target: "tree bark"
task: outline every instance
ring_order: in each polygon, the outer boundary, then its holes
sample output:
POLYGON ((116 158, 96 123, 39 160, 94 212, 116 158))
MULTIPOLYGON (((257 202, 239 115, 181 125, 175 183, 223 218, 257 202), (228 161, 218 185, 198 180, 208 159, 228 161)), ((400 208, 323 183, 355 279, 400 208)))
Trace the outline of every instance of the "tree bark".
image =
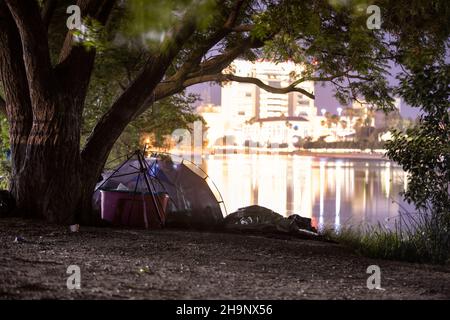
POLYGON ((18 3, 14 3, 14 8, 9 11, 3 1, 0 1, 0 72, 5 96, 7 116, 10 124, 10 139, 12 158, 12 176, 10 188, 17 205, 17 211, 25 216, 43 218, 51 222, 62 223, 73 223, 75 210, 80 197, 80 160, 79 149, 81 118, 79 107, 70 98, 70 92, 59 86, 53 76, 48 56, 48 50, 45 37, 38 41, 30 29, 44 30, 38 19, 32 19, 33 15, 39 14, 36 7, 31 4, 30 10, 23 14, 23 8, 18 3), (27 25, 28 20, 32 21, 27 25))
POLYGON ((71 224, 75 222, 75 213, 80 199, 82 182, 80 177, 81 167, 79 152, 80 130, 81 120, 76 111, 77 107, 66 100, 65 95, 59 95, 41 104, 40 112, 34 118, 32 128, 28 137, 25 162, 21 179, 17 182, 15 195, 19 209, 26 215, 43 218, 51 222, 66 224, 71 224))
MULTIPOLYGON (((72 224, 76 222, 86 222, 90 212, 91 198, 98 175, 92 174, 101 171, 103 164, 88 166, 81 161, 80 146, 80 134, 84 101, 95 55, 94 50, 87 51, 82 47, 73 45, 70 32, 62 51, 62 59, 56 67, 51 66, 49 55, 45 19, 41 19, 40 13, 36 2, 27 3, 8 0, 0 0, 0 68, 1 80, 5 94, 5 105, 10 127, 10 134, 12 157, 12 176, 10 188, 16 201, 18 213, 28 217, 42 218, 48 221, 63 224, 72 224), (81 215, 82 211, 89 211, 81 215)), ((100 22, 105 23, 115 1, 111 0, 95 1, 83 0, 79 2, 84 14, 97 18, 100 22)))
POLYGON ((5 109, 9 124, 10 145, 12 157, 12 168, 10 186, 11 191, 17 199, 21 199, 18 191, 18 187, 23 176, 23 167, 25 162, 26 148, 28 136, 32 123, 32 114, 30 97, 26 73, 22 58, 23 52, 18 30, 4 2, 0 1, 0 33, 0 74, 5 96, 5 109))

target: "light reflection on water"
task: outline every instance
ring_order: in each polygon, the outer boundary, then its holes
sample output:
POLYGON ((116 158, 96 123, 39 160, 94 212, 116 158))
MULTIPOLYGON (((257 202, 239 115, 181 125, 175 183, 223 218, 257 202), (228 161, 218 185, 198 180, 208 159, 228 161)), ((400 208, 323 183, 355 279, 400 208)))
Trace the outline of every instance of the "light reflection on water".
POLYGON ((342 226, 373 225, 379 223, 392 226, 401 206, 406 207, 399 194, 406 186, 406 174, 402 169, 391 162, 382 160, 337 159, 282 155, 255 155, 233 154, 210 156, 204 159, 202 166, 216 184, 222 194, 229 213, 248 205, 259 204, 286 216, 296 213, 311 218, 317 227, 332 227, 337 230, 342 226))

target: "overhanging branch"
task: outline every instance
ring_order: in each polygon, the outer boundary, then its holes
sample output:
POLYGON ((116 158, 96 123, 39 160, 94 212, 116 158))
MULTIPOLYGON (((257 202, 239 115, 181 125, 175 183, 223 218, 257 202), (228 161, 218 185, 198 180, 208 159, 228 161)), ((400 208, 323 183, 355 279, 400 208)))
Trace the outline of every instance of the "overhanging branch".
MULTIPOLYGON (((73 32, 68 30, 60 53, 58 65, 55 67, 58 77, 58 81, 72 92, 73 97, 83 102, 89 81, 94 64, 96 52, 95 47, 88 50, 82 45, 75 43, 73 32)), ((115 4, 116 0, 80 0, 76 3, 80 8, 83 18, 90 17, 98 21, 101 25, 105 25, 110 15, 115 4)))
MULTIPOLYGON (((94 19, 104 26, 109 17, 112 9, 115 4, 116 0, 80 0, 76 2, 80 9, 83 19, 90 17, 94 19)), ((76 60, 82 54, 87 52, 84 47, 74 44, 74 38, 73 33, 70 29, 66 34, 66 38, 60 53, 59 62, 62 63, 66 60, 76 60)))
POLYGON ((232 29, 234 26, 236 22, 240 12, 243 6, 247 1, 245 0, 236 0, 236 1, 232 10, 224 26, 227 29, 232 29))
POLYGON ((221 74, 205 76, 188 80, 185 84, 189 86, 199 82, 200 81, 202 82, 209 81, 222 82, 233 81, 243 83, 247 83, 254 84, 262 89, 271 93, 278 94, 286 94, 292 92, 297 92, 303 94, 309 98, 314 99, 315 98, 314 94, 302 88, 297 87, 296 84, 292 84, 286 87, 279 88, 268 85, 258 78, 237 76, 232 74, 225 74, 221 73, 221 74))
MULTIPOLYGON (((189 78, 185 80, 182 84, 172 81, 162 82, 154 89, 154 101, 160 100, 175 94, 179 93, 188 87, 198 84, 208 82, 226 82, 233 81, 245 83, 252 83, 269 92, 277 94, 286 94, 292 92, 298 92, 312 99, 316 98, 313 94, 302 88, 296 87, 298 81, 286 87, 282 88, 278 88, 270 86, 261 81, 260 79, 248 77, 241 77, 229 74, 217 73, 219 74, 207 74, 189 78)), ((141 107, 138 114, 142 114, 148 107, 148 105, 141 107)), ((304 81, 310 81, 305 79, 304 81)))
POLYGON ((178 81, 181 83, 185 80, 188 74, 194 70, 200 68, 200 64, 204 56, 216 45, 223 39, 232 32, 241 10, 244 5, 247 1, 245 0, 237 0, 234 5, 230 13, 223 17, 225 22, 214 32, 199 44, 197 48, 190 53, 189 57, 185 61, 177 72, 171 77, 171 81, 178 81))
POLYGON ((216 74, 222 72, 222 70, 229 66, 231 62, 237 58, 250 49, 262 47, 265 41, 257 39, 248 37, 243 39, 239 44, 234 47, 227 50, 223 53, 219 55, 213 57, 205 61, 198 66, 198 70, 189 74, 188 78, 192 78, 203 75, 208 74, 216 74))

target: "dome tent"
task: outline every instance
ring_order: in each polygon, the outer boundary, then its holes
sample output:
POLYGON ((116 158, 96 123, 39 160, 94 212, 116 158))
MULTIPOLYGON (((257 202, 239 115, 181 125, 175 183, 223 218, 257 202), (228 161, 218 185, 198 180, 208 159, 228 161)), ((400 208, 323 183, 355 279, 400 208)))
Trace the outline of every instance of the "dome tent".
POLYGON ((93 200, 95 208, 101 211, 102 218, 115 224, 151 227, 159 227, 164 225, 182 227, 192 227, 213 228, 221 223, 223 219, 223 215, 226 211, 221 195, 214 184, 202 169, 189 161, 170 154, 154 153, 149 158, 145 158, 143 151, 136 151, 113 170, 105 172, 102 176, 103 180, 97 185, 93 200), (131 216, 139 216, 138 220, 131 218, 131 224, 126 220, 131 216))

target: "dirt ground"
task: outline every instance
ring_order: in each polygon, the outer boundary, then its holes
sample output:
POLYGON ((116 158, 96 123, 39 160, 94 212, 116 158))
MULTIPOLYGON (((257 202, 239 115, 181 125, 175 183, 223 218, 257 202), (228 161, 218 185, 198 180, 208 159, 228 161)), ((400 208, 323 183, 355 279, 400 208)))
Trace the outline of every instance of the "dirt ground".
POLYGON ((7 299, 219 299, 450 299, 450 267, 413 264, 369 259, 355 255, 342 246, 323 242, 249 235, 173 230, 154 231, 82 227, 80 233, 70 233, 65 227, 45 225, 39 222, 8 218, 0 220, 0 298, 7 299), (381 285, 384 290, 369 290, 366 286, 367 277, 366 268, 375 264, 381 267, 381 285), (66 281, 69 276, 66 272, 69 265, 79 265, 81 272, 81 289, 67 290, 66 281), (24 240, 14 241, 18 235, 24 240))

